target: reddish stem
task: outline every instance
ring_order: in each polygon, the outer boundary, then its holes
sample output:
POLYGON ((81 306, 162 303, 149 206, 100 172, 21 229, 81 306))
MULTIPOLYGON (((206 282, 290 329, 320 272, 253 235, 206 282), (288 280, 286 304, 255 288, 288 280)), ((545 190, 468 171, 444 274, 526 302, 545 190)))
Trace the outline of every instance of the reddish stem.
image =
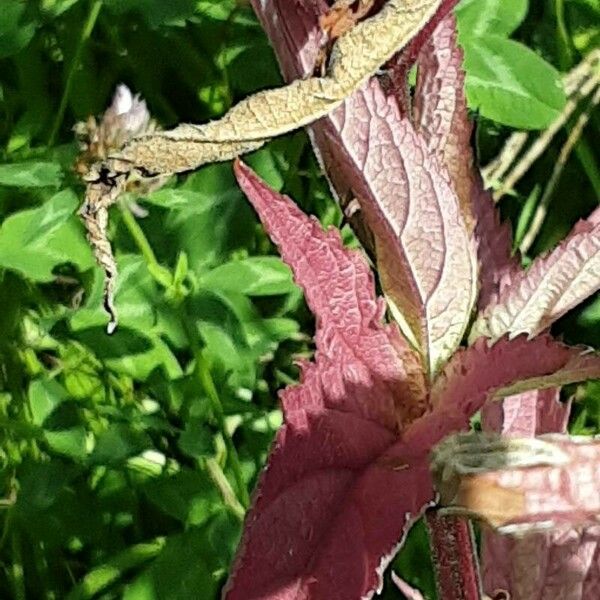
POLYGON ((472 529, 469 521, 462 518, 450 516, 440 516, 437 510, 433 509, 426 513, 426 521, 428 528, 433 562, 435 571, 438 596, 439 600, 481 600, 481 585, 472 529))

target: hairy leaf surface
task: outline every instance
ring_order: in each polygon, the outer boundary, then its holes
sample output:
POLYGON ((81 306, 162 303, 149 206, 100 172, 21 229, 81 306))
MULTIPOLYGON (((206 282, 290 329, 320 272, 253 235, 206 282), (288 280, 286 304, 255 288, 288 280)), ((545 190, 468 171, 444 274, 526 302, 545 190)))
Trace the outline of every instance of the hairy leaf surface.
POLYGON ((497 301, 492 303, 479 317, 472 328, 471 339, 483 335, 495 340, 507 334, 513 336, 522 333, 534 335, 548 328, 556 320, 600 288, 600 226, 591 220, 578 223, 566 240, 550 253, 535 260, 531 267, 512 278, 511 285, 504 288, 497 301))
POLYGON ((596 525, 600 509, 600 493, 595 482, 600 474, 600 441, 587 437, 574 438, 566 435, 553 434, 537 437, 509 438, 480 433, 451 436, 434 449, 432 462, 437 488, 440 492, 442 505, 452 507, 454 512, 475 517, 484 521, 500 533, 507 535, 567 527, 596 525))
POLYGON ((317 318, 315 362, 302 364, 301 384, 287 388, 281 396, 285 420, 272 448, 268 466, 259 483, 227 591, 227 598, 305 599, 370 597, 381 584, 381 572, 396 552, 407 529, 433 499, 428 463, 429 450, 447 434, 467 428, 471 416, 495 391, 513 387, 520 381, 531 381, 562 368, 565 381, 600 372, 600 361, 593 357, 581 367, 580 349, 570 349, 549 339, 504 341, 486 349, 482 343, 465 351, 467 359, 448 365, 445 383, 437 389, 436 408, 432 413, 423 392, 425 385, 414 356, 393 326, 382 324, 382 304, 375 297, 372 277, 359 253, 344 249, 336 231, 324 232, 316 220, 305 216, 292 201, 267 188, 246 166, 236 164, 237 178, 293 272, 317 318), (464 379, 466 366, 474 366, 480 376, 464 379), (452 395, 441 400, 446 386, 452 395), (470 393, 463 387, 465 381, 473 386, 470 393), (506 368, 496 369, 496 364, 507 364, 506 368))

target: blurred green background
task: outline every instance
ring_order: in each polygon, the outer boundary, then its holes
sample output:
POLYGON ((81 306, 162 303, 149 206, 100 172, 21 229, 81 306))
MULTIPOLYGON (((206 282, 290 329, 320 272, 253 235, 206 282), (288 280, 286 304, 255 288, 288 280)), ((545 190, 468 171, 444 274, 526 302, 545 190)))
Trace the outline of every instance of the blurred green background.
MULTIPOLYGON (((71 130, 76 122, 104 112, 118 83, 124 83, 141 95, 162 127, 214 118, 251 92, 282 83, 272 51, 247 2, 229 0, 3 0, 0 9, 0 477, 0 597, 10 599, 82 599, 171 600, 218 598, 238 541, 244 510, 281 418, 276 391, 297 379, 296 358, 311 357, 313 322, 301 295, 233 180, 230 164, 213 165, 170 181, 164 188, 136 200, 148 216, 136 218, 125 201, 112 209, 110 231, 121 272, 116 300, 122 322, 115 336, 107 336, 101 302, 101 279, 76 214, 84 188, 72 170, 78 150, 71 130)), ((471 110, 478 123, 477 138, 483 165, 495 157, 513 128, 544 130, 560 113, 567 102, 560 83, 564 74, 600 45, 600 5, 592 0, 463 0, 458 10, 471 110)), ((596 206, 600 193, 598 158, 599 114, 590 110, 586 97, 514 191, 504 196, 500 207, 522 237, 581 110, 590 119, 548 196, 548 213, 525 261, 556 243, 578 219, 596 206)), ((285 191, 325 225, 342 225, 341 216, 302 131, 274 141, 247 160, 276 189, 285 191)), ((417 526, 393 567, 433 598, 425 529, 417 526)), ((600 345, 600 301, 593 299, 558 324, 555 331, 571 341, 600 345)), ((600 422, 600 387, 594 383, 565 390, 577 398, 572 427, 578 433, 596 433, 600 422)), ((385 598, 402 598, 392 585, 385 585, 385 598)), ((356 243, 346 226, 345 241, 356 243)))

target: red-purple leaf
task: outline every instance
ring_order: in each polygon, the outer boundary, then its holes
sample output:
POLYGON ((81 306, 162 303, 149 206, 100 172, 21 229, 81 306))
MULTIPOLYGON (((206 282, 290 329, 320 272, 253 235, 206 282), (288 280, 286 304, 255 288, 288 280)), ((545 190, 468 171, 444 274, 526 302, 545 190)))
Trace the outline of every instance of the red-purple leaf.
POLYGON ((560 388, 539 389, 535 389, 505 398, 500 402, 487 403, 482 412, 482 424, 484 431, 494 431, 510 437, 531 437, 546 433, 561 433, 566 431, 570 409, 570 402, 560 403, 560 388))
POLYGON ((473 155, 470 142, 472 126, 468 118, 464 87, 464 73, 462 69, 463 52, 457 45, 456 21, 454 15, 448 15, 436 28, 429 40, 424 44, 419 56, 417 84, 415 90, 414 119, 417 130, 424 138, 430 152, 437 155, 441 163, 448 170, 462 209, 468 223, 473 223, 471 190, 473 183, 473 155))
POLYGON ((288 82, 305 77, 313 72, 318 55, 325 41, 325 35, 319 25, 319 17, 328 11, 329 6, 325 0, 251 0, 252 5, 266 33, 274 47, 277 58, 284 77, 288 82))
POLYGON ((433 463, 443 503, 455 507, 451 510, 475 515, 506 532, 520 532, 524 534, 516 537, 484 532, 482 573, 485 592, 494 598, 501 590, 512 600, 556 598, 578 600, 596 598, 599 588, 600 528, 596 525, 600 504, 597 484, 599 463, 599 442, 590 438, 575 439, 560 435, 550 435, 539 438, 501 439, 470 434, 447 439, 435 449, 433 463), (536 527, 555 528, 549 532, 535 532, 536 527))
POLYGON ((414 358, 394 327, 381 325, 382 307, 375 297, 373 279, 363 258, 357 252, 344 249, 337 231, 324 232, 316 220, 305 216, 291 201, 267 188, 247 167, 239 163, 235 166, 238 179, 306 294, 307 300, 317 318, 315 363, 303 365, 302 384, 288 389, 282 394, 285 424, 278 434, 251 513, 248 518, 240 555, 229 586, 229 598, 359 598, 378 586, 382 561, 393 552, 403 533, 432 498, 429 482, 426 445, 406 448, 398 439, 399 426, 424 411, 422 374, 413 372, 414 358), (405 460, 411 460, 411 469, 405 469, 405 460))
POLYGON ((529 269, 513 277, 511 285, 504 288, 496 302, 492 302, 479 317, 472 328, 472 338, 484 335, 495 340, 507 334, 512 336, 524 333, 535 335, 546 329, 556 320, 600 288, 600 226, 592 219, 578 224, 570 235, 554 250, 545 256, 537 258, 529 269))
MULTIPOLYGON (((569 553, 565 553, 563 542, 566 532, 534 533, 533 544, 531 537, 514 538, 498 534, 491 531, 484 531, 482 538, 482 572, 483 588, 490 594, 500 586, 506 590, 520 590, 524 583, 518 581, 522 572, 519 562, 526 556, 528 564, 544 565, 543 570, 536 571, 535 584, 542 593, 548 582, 544 582, 545 572, 564 572, 579 552, 588 553, 583 544, 580 549, 572 547, 569 553), (551 566, 552 561, 557 561, 551 566)), ((544 390, 534 390, 506 398, 499 402, 487 403, 482 411, 482 424, 484 431, 495 431, 509 437, 530 437, 547 433, 562 433, 566 431, 570 409, 570 402, 560 403, 560 388, 552 388, 544 390)), ((582 581, 586 576, 585 570, 577 575, 582 581)), ((596 579, 600 580, 600 573, 596 573, 596 579)))
POLYGON ((504 291, 522 270, 518 258, 511 256, 512 246, 512 231, 508 222, 501 223, 499 213, 496 208, 491 194, 488 190, 484 190, 482 181, 479 176, 472 188, 472 205, 476 220, 475 236, 477 241, 478 255, 480 266, 480 292, 478 300, 478 308, 480 312, 487 308, 490 304, 497 301, 498 295, 504 291))
POLYGON ((460 350, 455 354, 433 386, 431 393, 431 402, 434 409, 455 409, 459 406, 469 414, 473 414, 472 404, 481 406, 485 398, 508 396, 531 389, 556 386, 591 378, 600 378, 600 357, 584 348, 570 347, 556 341, 546 334, 529 340, 523 335, 511 340, 504 338, 493 344, 484 338, 477 340, 474 345, 460 350))
POLYGON ((470 237, 455 194, 434 156, 430 155, 422 138, 417 135, 409 121, 401 119, 396 107, 373 85, 361 95, 355 95, 329 117, 345 142, 337 155, 338 164, 345 163, 347 171, 355 173, 352 192, 358 200, 370 229, 374 233, 378 266, 383 288, 397 310, 394 316, 405 321, 408 331, 424 355, 428 372, 433 375, 456 348, 465 330, 476 295, 476 263, 474 246, 470 237))
MULTIPOLYGON (((282 257, 291 267, 296 281, 304 289, 307 302, 317 319, 315 339, 320 370, 324 377, 325 392, 337 409, 354 412, 393 430, 398 429, 421 414, 425 408, 425 383, 416 357, 406 344, 395 326, 382 324, 384 302, 375 296, 373 275, 360 252, 344 249, 337 230, 324 232, 316 219, 307 217, 292 201, 270 189, 244 164, 238 161, 235 168, 238 181, 259 214, 272 240, 279 246, 282 257), (349 385, 353 393, 347 394, 349 385)), ((290 415, 295 407, 292 393, 285 401, 290 415)), ((307 366, 305 375, 310 376, 312 367, 307 366)))
MULTIPOLYGON (((382 325, 382 304, 375 297, 372 277, 361 254, 344 248, 336 231, 324 232, 316 220, 305 216, 293 202, 267 188, 248 168, 238 162, 235 174, 306 294, 307 301, 317 317, 315 362, 302 365, 301 384, 285 389, 281 396, 285 423, 277 434, 266 469, 260 479, 227 590, 227 598, 250 600, 342 599, 368 597, 381 585, 381 573, 394 555, 410 525, 434 499, 427 459, 431 448, 449 433, 466 429, 474 411, 479 410, 491 390, 541 375, 577 361, 580 352, 546 340, 501 342, 487 351, 479 344, 468 350, 466 363, 491 373, 507 354, 506 346, 519 365, 502 371, 502 377, 491 377, 471 394, 455 393, 434 412, 418 416, 427 410, 422 373, 418 373, 415 357, 401 339, 395 326, 382 325), (552 347, 545 358, 538 356, 540 348, 552 347), (470 354, 480 349, 474 360, 470 354)), ((451 393, 462 386, 453 377, 448 382, 451 393)))
MULTIPOLYGON (((476 265, 474 248, 463 216, 457 208, 457 199, 438 161, 428 153, 425 142, 415 133, 411 124, 402 118, 394 96, 387 97, 375 78, 353 95, 338 109, 314 125, 310 130, 319 156, 344 208, 355 198, 361 211, 351 219, 366 247, 372 247, 369 230, 375 230, 377 256, 384 290, 398 309, 394 315, 402 318, 403 328, 421 350, 428 370, 432 376, 456 348, 465 330, 476 295, 476 265)), ((313 40, 318 38, 318 14, 324 7, 313 2, 299 14, 272 0, 268 6, 254 3, 280 58, 286 77, 297 76, 305 69, 307 60, 317 59, 313 40), (289 32, 281 36, 281 22, 286 22, 289 32), (294 60, 292 51, 299 51, 301 55, 294 60)), ((443 2, 432 22, 448 12, 451 2, 443 2)), ((426 38, 419 38, 422 45, 426 38)))
POLYGON ((595 600, 600 597, 600 526, 583 528, 569 529, 548 534, 538 533, 522 538, 507 538, 504 545, 488 550, 485 563, 482 568, 484 588, 490 594, 497 590, 504 590, 510 593, 510 600, 552 599, 571 600, 595 600))

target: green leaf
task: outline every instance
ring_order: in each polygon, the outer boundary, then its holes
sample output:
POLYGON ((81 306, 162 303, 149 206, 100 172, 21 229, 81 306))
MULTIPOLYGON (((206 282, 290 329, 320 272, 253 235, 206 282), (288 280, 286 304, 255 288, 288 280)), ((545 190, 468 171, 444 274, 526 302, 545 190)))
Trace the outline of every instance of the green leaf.
MULTIPOLYGON (((156 322, 157 318, 155 306, 159 303, 160 297, 158 289, 152 278, 142 257, 137 255, 122 255, 117 258, 117 263, 119 270, 115 293, 115 302, 119 315, 119 322, 121 328, 147 333, 156 322)), ((83 306, 73 313, 69 322, 74 332, 89 328, 106 326, 107 317, 103 307, 103 286, 104 276, 100 268, 95 268, 92 288, 83 306)))
POLYGON ((193 16, 196 10, 196 0, 170 0, 166 2, 163 0, 105 0, 108 9, 119 15, 132 11, 138 13, 153 29, 162 26, 184 26, 186 20, 193 16))
POLYGON ((216 598, 216 583, 204 559, 205 541, 203 534, 195 529, 186 533, 168 538, 165 548, 158 558, 131 584, 126 587, 122 600, 189 600, 193 598, 216 598))
POLYGON ((29 387, 28 394, 33 424, 41 426, 45 420, 54 410, 58 406, 68 399, 68 395, 65 389, 57 382, 51 379, 39 379, 31 382, 29 387))
POLYGON ((146 486, 144 490, 146 495, 151 502, 166 514, 178 520, 186 526, 198 526, 203 524, 221 508, 221 501, 214 485, 204 473, 187 469, 172 476, 153 479, 146 486))
POLYGON ((19 0, 3 0, 0 12, 0 58, 4 58, 15 54, 27 46, 34 35, 36 26, 32 19, 27 15, 27 4, 19 0))
POLYGON ((471 108, 479 111, 485 117, 516 128, 531 129, 545 128, 559 115, 566 101, 559 73, 548 63, 523 44, 494 35, 487 35, 474 38, 468 37, 464 42, 467 97, 471 108))
POLYGON ((0 185, 29 188, 55 186, 59 186, 62 180, 62 169, 57 163, 51 162, 24 162, 18 163, 0 164, 0 185))
POLYGON ((76 587, 72 589, 66 600, 90 600, 102 591, 120 579, 128 572, 155 557, 161 552, 165 544, 165 538, 160 537, 148 542, 134 545, 112 556, 104 563, 95 567, 83 577, 76 587))
POLYGON ((186 454, 194 458, 199 458, 209 456, 215 453, 214 435, 202 420, 193 418, 186 422, 184 431, 180 435, 178 441, 179 448, 186 454))
POLYGON ((121 463, 130 457, 138 454, 152 446, 147 434, 135 430, 124 424, 118 423, 112 425, 111 428, 104 432, 99 436, 95 447, 90 459, 91 464, 104 464, 113 465, 121 463))
POLYGON ((208 289, 217 288, 224 291, 230 291, 252 296, 266 296, 284 294, 294 291, 295 287, 289 267, 277 257, 271 256, 256 256, 236 261, 232 261, 215 268, 203 275, 199 284, 208 289))
POLYGON ((520 245, 529 228, 541 195, 541 186, 536 185, 524 203, 518 218, 517 224, 515 230, 513 245, 513 249, 517 249, 520 245))
POLYGON ((86 434, 85 429, 81 426, 55 431, 45 431, 44 436, 46 441, 52 450, 55 452, 76 460, 84 460, 86 457, 86 434))
POLYGON ((155 192, 147 197, 147 201, 170 210, 160 222, 160 230, 156 232, 163 240, 166 232, 173 235, 175 249, 186 252, 191 270, 200 273, 207 268, 221 263, 229 258, 231 253, 252 243, 254 235, 252 224, 256 223, 256 219, 233 177, 230 164, 215 164, 203 168, 189 176, 182 187, 175 189, 166 189, 155 192))
POLYGON ((15 270, 36 281, 49 281, 53 279, 53 269, 60 264, 70 262, 78 266, 81 270, 89 268, 94 261, 82 229, 73 214, 78 204, 78 198, 69 190, 65 190, 55 195, 41 207, 15 213, 7 218, 0 229, 0 267, 15 270))
POLYGON ((41 8, 44 13, 54 18, 58 17, 69 9, 80 0, 42 0, 41 4, 41 8))
POLYGON ((523 21, 527 13, 529 6, 528 0, 462 0, 455 9, 458 22, 458 26, 462 38, 474 37, 486 34, 502 35, 509 36, 523 21))
POLYGON ((26 463, 21 470, 19 479, 20 487, 16 507, 18 511, 25 519, 29 519, 32 513, 46 510, 54 504, 73 478, 74 474, 73 469, 59 459, 48 462, 40 463, 26 463))

